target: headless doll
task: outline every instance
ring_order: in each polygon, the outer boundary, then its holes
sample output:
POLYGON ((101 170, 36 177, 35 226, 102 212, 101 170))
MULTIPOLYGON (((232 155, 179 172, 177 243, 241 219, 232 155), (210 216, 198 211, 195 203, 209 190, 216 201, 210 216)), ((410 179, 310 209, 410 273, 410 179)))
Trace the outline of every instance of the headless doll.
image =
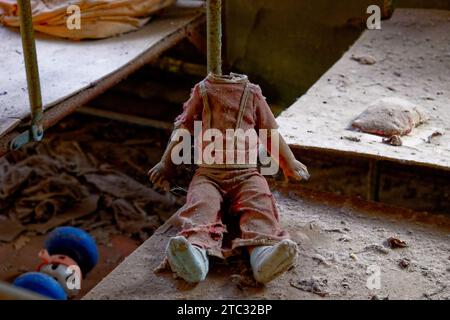
MULTIPOLYGON (((251 161, 248 143, 241 144, 242 148, 237 148, 233 140, 233 156, 241 154, 246 161, 235 162, 215 161, 200 164, 189 186, 186 203, 176 214, 182 223, 182 230, 177 236, 170 239, 166 249, 166 256, 172 271, 188 282, 194 283, 204 280, 209 270, 208 256, 224 257, 222 242, 226 227, 223 223, 224 215, 229 214, 238 218, 240 235, 232 240, 232 249, 244 248, 248 250, 254 277, 259 283, 267 283, 283 273, 293 265, 297 254, 297 245, 279 225, 279 214, 266 180, 259 171, 256 161, 251 161), (223 207, 225 201, 229 205, 226 211, 223 207)), ((190 98, 184 105, 183 113, 175 119, 175 129, 183 129, 194 135, 194 122, 201 121, 202 133, 211 128, 217 130, 225 136, 226 129, 254 130, 257 134, 263 128, 268 132, 266 148, 270 153, 273 136, 277 134, 278 150, 278 163, 287 179, 291 178, 295 180, 307 179, 309 175, 306 167, 296 159, 282 137, 278 134, 276 121, 258 86, 249 82, 246 75, 232 74, 224 76, 210 74, 193 88, 190 98)), ((156 185, 163 185, 172 171, 171 153, 177 142, 172 139, 159 163, 149 171, 149 178, 156 185)), ((222 154, 218 159, 225 159, 229 150, 225 149, 217 151, 222 154)), ((227 137, 219 145, 227 146, 227 137)), ((204 150, 205 145, 200 145, 200 150, 204 150)))

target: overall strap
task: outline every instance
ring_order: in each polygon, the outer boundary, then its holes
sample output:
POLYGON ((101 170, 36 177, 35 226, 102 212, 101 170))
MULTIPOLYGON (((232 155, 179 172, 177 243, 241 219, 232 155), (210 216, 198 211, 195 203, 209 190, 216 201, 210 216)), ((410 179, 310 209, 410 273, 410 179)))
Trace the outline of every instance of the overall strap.
POLYGON ((205 111, 206 119, 206 128, 210 128, 211 126, 211 110, 209 104, 207 93, 204 81, 201 81, 199 85, 200 85, 200 92, 202 97, 204 110, 205 111))
POLYGON ((236 124, 235 130, 239 129, 241 126, 242 121, 244 113, 247 103, 250 91, 250 87, 249 82, 245 82, 245 87, 242 94, 240 104, 238 116, 236 124))
MULTIPOLYGON (((241 97, 239 110, 237 120, 236 122, 235 133, 241 126, 242 121, 245 109, 247 104, 248 98, 250 91, 250 86, 248 82, 246 82, 245 85, 243 92, 241 97)), ((236 141, 237 137, 236 133, 233 137, 233 147, 236 147, 236 141)))

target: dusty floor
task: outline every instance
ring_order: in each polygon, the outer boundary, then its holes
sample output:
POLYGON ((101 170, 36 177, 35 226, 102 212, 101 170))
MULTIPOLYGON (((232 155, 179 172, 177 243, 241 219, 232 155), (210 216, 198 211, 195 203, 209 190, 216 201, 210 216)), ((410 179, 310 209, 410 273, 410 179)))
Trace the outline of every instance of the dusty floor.
POLYGON ((252 280, 246 259, 237 259, 225 262, 214 261, 206 281, 195 286, 188 285, 182 280, 173 278, 170 271, 156 274, 151 271, 162 261, 164 248, 168 238, 177 232, 177 228, 166 224, 160 229, 85 297, 85 299, 237 299, 385 299, 450 299, 450 226, 448 217, 431 216, 377 204, 371 204, 358 199, 345 198, 336 196, 328 197, 293 186, 288 186, 275 193, 282 216, 282 223, 300 247, 300 254, 296 266, 278 279, 265 287, 257 286, 252 280), (379 269, 380 289, 366 287, 370 271, 379 269), (405 241, 407 246, 403 248, 392 248, 385 243, 390 236, 405 241))

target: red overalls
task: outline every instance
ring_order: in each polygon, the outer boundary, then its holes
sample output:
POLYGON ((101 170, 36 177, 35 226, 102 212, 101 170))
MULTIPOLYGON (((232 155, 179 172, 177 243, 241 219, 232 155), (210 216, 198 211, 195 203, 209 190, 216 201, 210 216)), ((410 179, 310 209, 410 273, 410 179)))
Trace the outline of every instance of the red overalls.
MULTIPOLYGON (((192 243, 207 249, 208 254, 223 258, 233 253, 235 248, 247 246, 272 245, 289 236, 280 228, 278 211, 266 180, 259 172, 255 164, 242 164, 210 165, 200 164, 189 186, 186 203, 177 213, 182 223, 182 230, 180 234, 184 236, 192 243), (239 227, 236 237, 232 240, 228 249, 223 247, 224 234, 227 229, 223 222, 229 219, 238 221, 239 227)), ((184 104, 184 112, 175 120, 175 128, 183 128, 189 130, 193 135, 194 121, 203 120, 203 130, 214 128, 223 132, 227 129, 233 128, 252 129, 277 129, 277 123, 258 86, 250 83, 245 75, 216 76, 211 74, 193 88, 190 99, 184 104)))

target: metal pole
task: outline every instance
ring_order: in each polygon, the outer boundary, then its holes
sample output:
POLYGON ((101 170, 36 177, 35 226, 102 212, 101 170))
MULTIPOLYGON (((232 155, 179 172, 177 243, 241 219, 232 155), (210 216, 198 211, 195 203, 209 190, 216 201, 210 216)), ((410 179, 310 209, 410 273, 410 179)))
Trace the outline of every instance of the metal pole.
POLYGON ((221 14, 222 0, 207 0, 207 71, 218 75, 222 75, 221 50, 222 25, 221 22, 221 14))
MULTIPOLYGON (((20 14, 20 29, 22 40, 23 53, 25 64, 27 83, 31 113, 31 128, 29 140, 40 141, 43 136, 43 127, 41 123, 42 115, 42 101, 38 67, 32 20, 32 16, 30 0, 17 0, 20 14)), ((13 148, 18 148, 27 139, 22 139, 13 144, 13 148)))
POLYGON ((7 283, 1 282, 0 283, 0 300, 48 300, 50 299, 46 297, 28 290, 22 288, 16 287, 7 283))

